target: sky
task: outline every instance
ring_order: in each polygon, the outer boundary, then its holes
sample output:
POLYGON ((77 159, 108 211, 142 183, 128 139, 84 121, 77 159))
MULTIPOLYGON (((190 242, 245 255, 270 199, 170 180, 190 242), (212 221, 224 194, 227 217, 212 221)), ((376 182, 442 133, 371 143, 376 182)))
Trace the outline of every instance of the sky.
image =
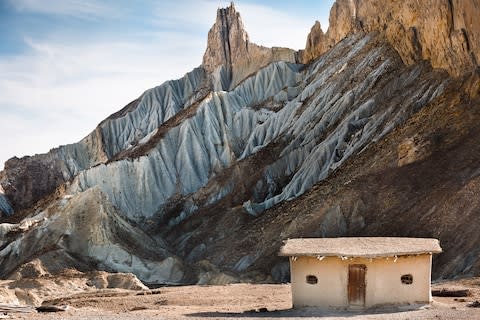
MULTIPOLYGON (((209 0, 178 0, 172 1, 140 0, 0 0, 0 171, 8 158, 48 152, 51 148, 79 141, 89 133, 105 118, 141 95, 145 90, 157 86, 170 79, 177 79, 201 64, 206 45, 208 31, 215 21, 217 7, 227 7, 231 1, 209 0)), ((251 42, 266 46, 280 46, 303 50, 310 27, 318 20, 325 32, 328 25, 328 15, 334 0, 298 1, 270 0, 265 1, 239 0, 234 3, 240 13, 251 42)))

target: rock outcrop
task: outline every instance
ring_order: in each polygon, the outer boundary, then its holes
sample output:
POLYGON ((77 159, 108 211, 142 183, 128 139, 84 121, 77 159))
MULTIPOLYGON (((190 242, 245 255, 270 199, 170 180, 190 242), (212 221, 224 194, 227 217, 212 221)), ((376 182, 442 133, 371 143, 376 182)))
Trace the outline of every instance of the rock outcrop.
POLYGON ((414 0, 398 1, 354 0, 337 0, 330 11, 329 28, 325 36, 315 25, 309 38, 304 56, 304 62, 310 61, 323 53, 348 35, 357 32, 378 32, 383 34, 400 55, 405 63, 412 64, 423 59, 430 61, 435 68, 445 68, 452 76, 458 76, 477 67, 480 60, 480 20, 476 18, 480 15, 480 4, 476 1, 452 0, 436 0, 418 1, 414 0))
POLYGON ((204 55, 202 65, 206 71, 217 75, 221 80, 215 84, 215 90, 228 90, 233 88, 248 76, 272 62, 277 61, 297 62, 297 55, 295 51, 287 48, 281 48, 277 47, 271 48, 260 46, 250 42, 248 35, 244 28, 240 15, 236 10, 233 1, 230 6, 226 8, 218 8, 216 21, 208 34, 207 48, 204 55))
POLYGON ((311 29, 308 35, 306 44, 305 48, 302 52, 301 57, 302 62, 307 63, 313 60, 321 55, 329 49, 329 44, 330 42, 328 38, 324 33, 322 29, 319 21, 316 21, 314 25, 311 29))
POLYGON ((46 269, 51 269, 52 273, 60 266, 91 270, 99 269, 134 273, 143 281, 149 283, 180 283, 184 277, 184 269, 180 260, 170 253, 166 244, 154 240, 139 229, 134 227, 118 215, 114 207, 98 188, 92 188, 87 191, 74 196, 65 195, 58 201, 52 202, 44 211, 25 219, 20 224, 0 224, 0 278, 10 277, 16 270, 20 266, 34 258, 40 258, 46 269))
POLYGON ((79 172, 96 164, 106 161, 107 157, 104 150, 103 134, 101 130, 98 128, 79 142, 74 144, 63 146, 53 149, 49 153, 20 158, 14 157, 8 160, 5 164, 5 168, 0 174, 0 197, 5 196, 8 201, 11 205, 9 213, 29 208, 39 200, 55 192, 56 188, 67 181, 76 176, 79 172))

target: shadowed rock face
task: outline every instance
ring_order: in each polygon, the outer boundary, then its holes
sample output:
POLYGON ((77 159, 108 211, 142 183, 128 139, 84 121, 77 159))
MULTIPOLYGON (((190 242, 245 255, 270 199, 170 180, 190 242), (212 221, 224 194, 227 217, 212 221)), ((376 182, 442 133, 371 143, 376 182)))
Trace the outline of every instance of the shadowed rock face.
MULTIPOLYGON (((98 128, 89 135, 77 143, 53 149, 47 154, 36 155, 31 157, 24 157, 20 159, 15 157, 8 160, 5 164, 5 168, 0 174, 0 188, 2 192, 9 201, 11 214, 13 210, 18 211, 31 207, 34 203, 51 194, 62 184, 71 179, 81 171, 107 159, 104 150, 103 138, 101 132, 98 128)), ((8 210, 0 210, 8 213, 8 210)))
MULTIPOLYGON (((466 251, 476 252, 480 239, 472 235, 472 244, 461 244, 453 235, 473 232, 471 221, 478 219, 477 200, 470 195, 477 190, 476 125, 479 120, 480 75, 472 60, 464 60, 454 69, 446 59, 443 66, 453 75, 470 69, 455 80, 444 70, 434 69, 424 57, 436 64, 440 53, 462 57, 453 47, 429 48, 426 33, 435 20, 422 5, 387 3, 392 15, 385 14, 383 6, 366 1, 338 1, 332 9, 329 31, 324 35, 318 23, 313 27, 304 52, 298 55, 287 49, 266 48, 250 43, 234 5, 217 11, 217 19, 209 34, 203 65, 182 77, 146 91, 142 96, 105 120, 88 136, 78 143, 51 150, 48 154, 10 160, 0 175, 0 210, 10 215, 1 219, 24 220, 18 224, 1 224, 0 264, 3 277, 16 272, 18 267, 34 258, 41 258, 44 265, 53 252, 61 254, 63 265, 134 273, 146 283, 222 283, 241 279, 268 281, 270 271, 276 280, 286 279, 285 263, 275 257, 282 239, 305 236, 408 236, 439 237, 445 252, 436 262, 435 276, 451 276, 480 270, 478 257, 466 251), (293 63, 299 56, 309 61, 307 65, 293 63), (412 9, 417 9, 415 19, 406 18, 412 9), (416 30, 414 36, 397 30, 416 30), (471 209, 458 210, 459 203, 471 209)), ((451 2, 443 12, 443 2, 432 11, 439 10, 438 21, 448 12, 467 10, 468 5, 451 2)), ((458 16, 446 35, 437 29, 452 45, 458 16)), ((476 46, 468 45, 469 58, 478 54, 476 46)), ((475 32, 465 29, 468 39, 475 37, 475 32)), ((461 16, 467 21, 470 16, 466 13, 461 16)))

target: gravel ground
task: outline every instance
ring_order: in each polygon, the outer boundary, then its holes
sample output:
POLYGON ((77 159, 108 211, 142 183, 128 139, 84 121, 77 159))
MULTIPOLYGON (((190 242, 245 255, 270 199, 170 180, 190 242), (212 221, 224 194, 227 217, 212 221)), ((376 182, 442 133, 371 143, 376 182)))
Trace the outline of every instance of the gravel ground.
POLYGON ((433 288, 467 288, 472 292, 471 296, 463 298, 443 297, 435 297, 432 305, 399 307, 387 309, 377 309, 360 312, 346 311, 324 311, 312 308, 292 309, 290 285, 271 285, 237 284, 222 286, 188 286, 161 288, 146 292, 141 292, 113 290, 101 290, 94 292, 80 293, 51 302, 69 305, 68 310, 64 312, 50 313, 12 313, 4 316, 13 319, 150 319, 228 319, 234 318, 249 319, 318 319, 393 319, 397 320, 432 319, 480 319, 480 308, 471 308, 466 306, 470 303, 480 299, 480 278, 434 284, 433 288))

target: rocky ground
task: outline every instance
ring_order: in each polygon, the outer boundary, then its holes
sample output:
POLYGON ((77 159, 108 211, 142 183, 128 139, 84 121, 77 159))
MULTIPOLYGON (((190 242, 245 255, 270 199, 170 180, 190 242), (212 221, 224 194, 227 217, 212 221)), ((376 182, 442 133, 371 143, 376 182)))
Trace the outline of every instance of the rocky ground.
MULTIPOLYGON (((69 306, 66 311, 51 313, 38 313, 28 308, 18 311, 31 311, 23 312, 0 313, 0 318, 15 319, 178 319, 225 319, 234 318, 255 319, 259 318, 272 319, 313 318, 333 319, 480 319, 480 309, 468 305, 480 300, 480 278, 472 278, 460 280, 434 283, 432 289, 468 290, 469 297, 435 297, 431 305, 397 307, 367 310, 363 312, 343 311, 324 311, 312 308, 293 310, 291 303, 291 293, 289 284, 274 285, 236 284, 221 286, 190 286, 168 287, 149 290, 137 288, 139 290, 113 289, 81 289, 80 280, 58 278, 54 281, 65 283, 63 287, 59 286, 50 291, 49 296, 54 298, 45 298, 43 305, 69 306), (78 290, 72 290, 76 285, 78 290)), ((30 289, 39 291, 40 282, 32 283, 30 289)))

